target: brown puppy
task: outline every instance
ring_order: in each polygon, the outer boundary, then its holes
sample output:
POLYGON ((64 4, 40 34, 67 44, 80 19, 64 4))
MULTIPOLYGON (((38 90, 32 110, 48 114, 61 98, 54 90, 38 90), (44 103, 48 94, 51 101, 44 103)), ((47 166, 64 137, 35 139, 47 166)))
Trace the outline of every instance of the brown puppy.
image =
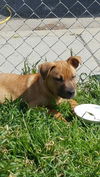
POLYGON ((77 68, 79 64, 81 59, 77 56, 74 56, 69 58, 65 61, 47 62, 45 63, 40 65, 39 70, 40 68, 40 73, 24 75, 10 74, 0 74, 0 103, 3 103, 5 100, 5 98, 14 100, 20 97, 21 97, 28 103, 30 107, 39 106, 49 106, 54 102, 58 102, 60 98, 70 99, 71 98, 75 95, 76 85, 75 80, 76 72, 76 68, 77 68))

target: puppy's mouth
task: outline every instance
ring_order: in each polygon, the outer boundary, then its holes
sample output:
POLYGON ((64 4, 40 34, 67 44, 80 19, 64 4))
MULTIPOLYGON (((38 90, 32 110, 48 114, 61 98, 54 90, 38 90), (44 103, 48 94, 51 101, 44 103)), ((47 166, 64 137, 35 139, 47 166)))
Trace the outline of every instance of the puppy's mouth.
POLYGON ((62 97, 60 98, 70 99, 74 97, 75 95, 75 90, 64 91, 62 90, 61 92, 61 89, 58 93, 58 96, 62 97))

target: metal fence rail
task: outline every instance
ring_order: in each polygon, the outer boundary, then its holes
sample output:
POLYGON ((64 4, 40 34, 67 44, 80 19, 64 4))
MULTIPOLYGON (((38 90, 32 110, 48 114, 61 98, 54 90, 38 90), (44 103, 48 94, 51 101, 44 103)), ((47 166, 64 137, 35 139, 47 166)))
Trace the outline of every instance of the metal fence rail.
POLYGON ((80 75, 80 73, 93 74, 100 74, 100 21, 99 14, 100 0, 81 1, 83 0, 77 1, 79 0, 71 1, 59 0, 53 1, 52 7, 49 0, 43 0, 31 1, 27 0, 15 1, 3 0, 1 0, 0 5, 0 72, 10 72, 21 73, 24 66, 24 61, 28 61, 29 65, 32 66, 33 64, 40 63, 46 60, 50 61, 67 59, 70 55, 72 49, 73 55, 81 55, 83 63, 78 71, 80 75))

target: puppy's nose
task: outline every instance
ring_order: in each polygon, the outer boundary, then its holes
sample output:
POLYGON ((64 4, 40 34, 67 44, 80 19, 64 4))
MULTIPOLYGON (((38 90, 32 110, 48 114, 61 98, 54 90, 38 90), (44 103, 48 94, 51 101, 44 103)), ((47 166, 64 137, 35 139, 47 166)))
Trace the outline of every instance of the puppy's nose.
POLYGON ((67 91, 67 93, 69 98, 74 96, 75 92, 74 90, 71 90, 67 91))

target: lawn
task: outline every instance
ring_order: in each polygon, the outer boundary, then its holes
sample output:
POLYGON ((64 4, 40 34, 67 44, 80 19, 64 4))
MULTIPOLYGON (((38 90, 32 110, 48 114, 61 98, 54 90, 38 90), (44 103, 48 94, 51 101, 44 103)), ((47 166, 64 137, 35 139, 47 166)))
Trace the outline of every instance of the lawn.
MULTIPOLYGON (((81 121, 72 111, 68 103, 63 103, 55 108, 61 111, 63 115, 68 121, 67 123, 59 120, 56 120, 53 116, 48 114, 48 109, 40 107, 29 109, 20 99, 14 102, 10 102, 6 101, 4 105, 0 105, 0 177, 100 177, 100 124, 88 123, 81 121)), ((85 83, 78 86, 78 92, 75 98, 79 103, 89 103, 100 104, 100 83, 97 81, 91 79, 85 83)))

